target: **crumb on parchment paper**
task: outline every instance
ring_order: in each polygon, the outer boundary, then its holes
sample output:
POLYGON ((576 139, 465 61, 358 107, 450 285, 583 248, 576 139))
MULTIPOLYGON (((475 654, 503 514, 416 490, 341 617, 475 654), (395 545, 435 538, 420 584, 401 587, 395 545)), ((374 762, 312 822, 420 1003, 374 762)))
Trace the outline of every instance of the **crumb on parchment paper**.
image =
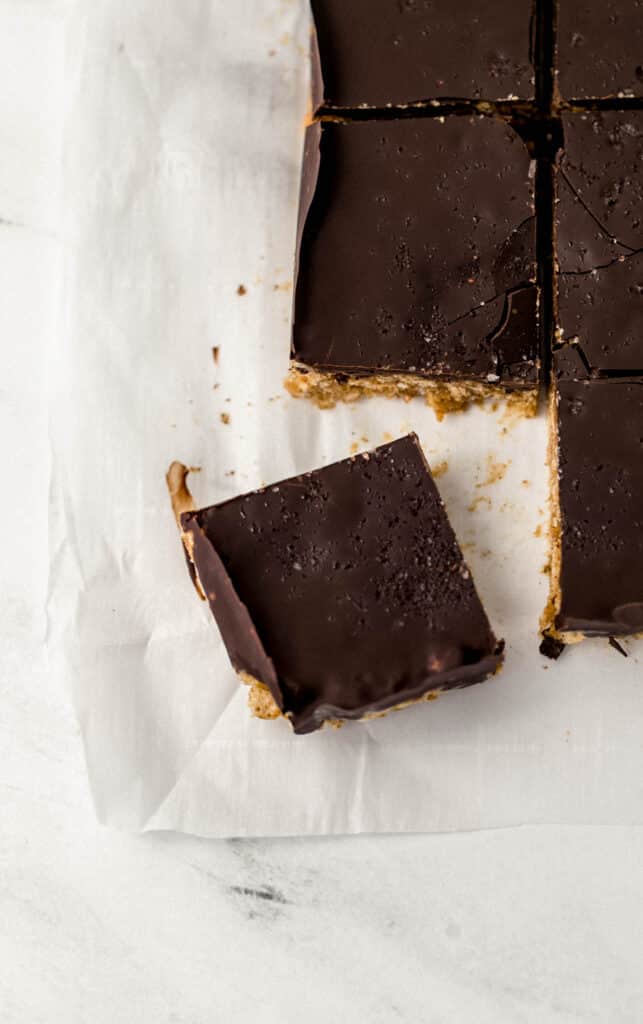
POLYGON ((221 414, 220 412, 220 420, 222 424, 227 425, 230 423, 230 414, 226 412, 222 412, 221 414))
POLYGON ((511 464, 511 460, 504 462, 498 462, 492 453, 486 456, 487 470, 487 475, 485 479, 475 484, 476 488, 481 488, 495 484, 504 478, 508 469, 511 464))
POLYGON ((438 479, 446 473, 448 473, 449 465, 447 460, 442 460, 431 467, 431 472, 434 479, 438 479))
POLYGON ((246 295, 247 293, 247 289, 245 285, 240 283, 237 289, 237 295, 242 296, 246 295))
POLYGON ((492 503, 490 498, 486 495, 478 495, 468 507, 468 512, 475 512, 481 505, 485 504, 488 508, 492 508, 492 503))

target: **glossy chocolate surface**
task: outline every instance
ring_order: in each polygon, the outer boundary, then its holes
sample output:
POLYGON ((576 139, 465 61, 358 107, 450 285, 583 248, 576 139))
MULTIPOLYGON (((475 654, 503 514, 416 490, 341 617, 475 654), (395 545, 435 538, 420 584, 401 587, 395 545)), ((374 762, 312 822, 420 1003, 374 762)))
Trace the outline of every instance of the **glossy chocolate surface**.
POLYGON ((643 380, 612 379, 604 380, 558 380, 559 492, 561 519, 561 606, 555 625, 559 631, 581 631, 588 635, 605 636, 634 634, 643 631, 643 380))
POLYGON ((643 371, 643 111, 609 112, 565 116, 564 120, 565 148, 558 173, 557 236, 560 272, 558 290, 559 340, 577 347, 575 354, 561 353, 559 373, 576 375, 577 370, 565 368, 570 361, 582 360, 585 370, 600 374, 643 371))
POLYGON ((558 44, 559 90, 565 99, 613 97, 623 94, 643 96, 643 3, 639 0, 560 0, 558 20, 558 44))
POLYGON ((193 537, 196 568, 234 666, 268 685, 279 707, 289 715, 296 732, 314 731, 327 719, 358 718, 416 699, 431 690, 465 686, 481 681, 502 664, 502 645, 495 639, 414 434, 376 450, 183 517, 183 529, 193 537))
POLYGON ((314 107, 324 104, 338 106, 403 104, 421 100, 446 97, 496 100, 512 97, 529 100, 534 94, 532 57, 534 26, 532 0, 496 1, 482 5, 474 0, 357 0, 311 0, 315 23, 314 62, 319 61, 314 92, 314 107))
POLYGON ((299 251, 292 350, 294 360, 321 370, 354 373, 401 372, 451 380, 501 381, 517 387, 534 386, 538 379, 538 296, 536 287, 533 168, 525 145, 509 125, 497 119, 476 116, 429 119, 315 125, 308 129, 302 184, 299 251))

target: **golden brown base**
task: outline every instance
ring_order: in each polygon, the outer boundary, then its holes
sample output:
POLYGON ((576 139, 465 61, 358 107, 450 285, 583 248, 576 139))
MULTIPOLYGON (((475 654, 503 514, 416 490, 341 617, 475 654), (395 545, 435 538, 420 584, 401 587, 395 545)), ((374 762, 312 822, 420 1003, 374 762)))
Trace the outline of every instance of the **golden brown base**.
MULTIPOLYGON (((550 515, 549 536, 549 559, 548 563, 549 583, 549 596, 540 620, 540 627, 542 635, 567 645, 574 645, 586 640, 605 640, 606 637, 592 636, 577 630, 561 631, 555 625, 561 606, 562 599, 561 582, 561 562, 562 558, 561 537, 561 520, 559 484, 557 412, 557 393, 555 384, 552 383, 549 397, 549 434, 548 445, 549 485, 549 511, 550 515)), ((642 634, 632 634, 622 639, 638 639, 642 634)))
POLYGON ((248 705, 254 717, 265 720, 273 720, 281 716, 282 714, 274 699, 268 686, 244 671, 240 671, 238 674, 242 682, 251 688, 248 695, 248 705))
POLYGON ((166 475, 166 482, 173 511, 183 544, 194 573, 193 578, 194 585, 201 599, 206 600, 205 592, 198 575, 194 561, 193 542, 192 536, 183 531, 181 525, 181 515, 185 512, 194 511, 196 507, 191 493, 187 485, 187 479, 190 472, 199 472, 199 467, 187 467, 179 461, 174 461, 170 466, 166 475))
POLYGON ((555 383, 552 383, 549 396, 549 424, 547 457, 549 469, 549 558, 548 562, 549 582, 549 596, 541 617, 540 624, 542 635, 568 645, 579 643, 587 638, 581 631, 560 631, 554 626, 561 606, 562 595, 560 582, 561 572, 561 518, 559 492, 557 406, 557 392, 555 383))
MULTIPOLYGON (((274 720, 280 717, 289 718, 288 713, 284 714, 278 707, 267 685, 244 671, 238 673, 241 682, 250 687, 248 698, 248 705, 254 717, 265 720, 274 720)), ((368 721, 385 717, 392 712, 399 711, 418 704, 436 700, 443 691, 442 687, 425 692, 420 697, 410 700, 401 702, 393 707, 380 711, 367 713, 353 721, 368 721)), ((321 728, 328 727, 339 729, 346 723, 347 719, 332 719, 324 722, 321 728)), ((499 673, 503 666, 499 665, 494 675, 499 673)))
POLYGON ((405 402, 419 396, 434 410, 438 419, 442 419, 446 413, 461 411, 474 404, 479 405, 486 401, 502 399, 527 418, 536 415, 538 406, 538 388, 510 391, 497 385, 475 381, 440 381, 410 374, 386 373, 363 376, 342 375, 344 379, 338 382, 336 373, 323 372, 293 362, 284 384, 287 391, 295 398, 306 398, 312 401, 321 409, 333 408, 338 402, 350 403, 366 397, 402 398, 405 402))

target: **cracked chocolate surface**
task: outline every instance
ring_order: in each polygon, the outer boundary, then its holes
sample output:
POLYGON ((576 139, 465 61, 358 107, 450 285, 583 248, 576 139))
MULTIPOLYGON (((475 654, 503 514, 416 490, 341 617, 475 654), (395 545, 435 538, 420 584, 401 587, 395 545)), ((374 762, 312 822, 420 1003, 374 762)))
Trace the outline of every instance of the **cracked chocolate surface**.
POLYGON ((564 122, 566 147, 559 174, 557 215, 558 259, 561 271, 558 283, 558 340, 564 344, 557 361, 557 374, 569 376, 643 371, 643 175, 643 111, 625 113, 608 112, 566 116, 564 122))
POLYGON ((365 717, 417 699, 431 691, 471 685, 497 671, 502 661, 502 645, 494 636, 416 438, 411 435, 376 450, 182 517, 182 530, 192 538, 195 566, 235 669, 268 685, 279 709, 289 716, 296 732, 311 732, 328 720, 365 717))
POLYGON ((639 0, 560 0, 558 20, 558 44, 559 88, 562 96, 568 99, 615 97, 621 94, 643 96, 643 3, 639 0))
POLYGON ((311 0, 317 35, 313 45, 315 69, 314 105, 344 106, 402 104, 425 99, 448 97, 501 99, 511 97, 532 99, 534 72, 532 64, 533 0, 515 0, 511 4, 495 1, 482 6, 474 0, 347 0, 311 0))
POLYGON ((643 165, 643 111, 616 112, 606 111, 563 116, 564 150, 558 173, 557 238, 559 267, 562 273, 581 273, 606 266, 621 257, 626 257, 643 249, 643 177, 640 170, 643 165))
POLYGON ((303 177, 292 357, 298 363, 339 374, 410 373, 445 379, 463 378, 533 388, 538 381, 538 345, 533 176, 528 152, 517 134, 503 121, 481 117, 451 117, 444 123, 434 119, 313 125, 308 129, 303 177))
POLYGON ((643 380, 612 379, 566 380, 557 381, 558 462, 560 523, 560 553, 559 606, 554 625, 559 632, 580 632, 587 636, 622 636, 643 632, 643 380))

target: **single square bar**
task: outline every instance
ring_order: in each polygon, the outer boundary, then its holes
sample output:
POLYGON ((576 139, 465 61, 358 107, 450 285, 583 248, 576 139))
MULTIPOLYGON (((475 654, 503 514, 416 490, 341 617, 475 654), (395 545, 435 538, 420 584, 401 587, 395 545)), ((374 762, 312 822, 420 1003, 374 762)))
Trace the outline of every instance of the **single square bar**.
POLYGON ((535 24, 533 0, 515 0, 511 3, 494 0, 482 6, 474 0, 359 0, 311 0, 316 30, 313 36, 313 110, 321 105, 342 107, 402 105, 418 101, 446 98, 501 100, 534 98, 533 39, 535 24))
POLYGON ((489 397, 517 393, 527 412, 535 410, 539 377, 538 296, 536 277, 533 167, 525 145, 509 124, 495 118, 454 116, 450 118, 312 125, 307 131, 301 193, 297 272, 290 374, 286 385, 291 394, 311 398, 322 408, 370 394, 423 396, 440 414, 489 397))
POLYGON ((558 84, 560 93, 564 99, 594 99, 643 95, 643 5, 640 0, 560 0, 558 20, 558 84))
POLYGON ((545 638, 564 645, 590 637, 622 637, 643 632, 643 379, 589 379, 558 379, 553 387, 551 416, 552 514, 550 601, 542 621, 545 638))
POLYGON ((297 734, 312 732, 328 722, 372 717, 407 704, 432 698, 437 692, 480 682, 501 667, 503 646, 493 634, 416 437, 411 435, 372 451, 200 511, 180 515, 185 543, 235 669, 253 687, 251 704, 260 717, 287 716, 297 734))
POLYGON ((557 343, 563 347, 558 354, 558 371, 564 375, 578 376, 581 363, 585 374, 643 373, 643 172, 643 110, 624 113, 610 112, 566 116, 563 120, 566 149, 558 170, 557 237, 557 257, 559 266, 557 343))
POLYGON ((543 617, 544 652, 556 657, 563 646, 591 636, 631 636, 643 631, 643 258, 642 198, 643 112, 596 112, 563 117, 566 150, 558 168, 556 220, 558 276, 556 338, 550 401, 551 530, 550 599, 543 617))
POLYGON ((643 110, 625 112, 607 111, 564 115, 562 119, 564 138, 564 151, 557 170, 557 257, 561 273, 578 273, 593 271, 643 249, 643 110))

